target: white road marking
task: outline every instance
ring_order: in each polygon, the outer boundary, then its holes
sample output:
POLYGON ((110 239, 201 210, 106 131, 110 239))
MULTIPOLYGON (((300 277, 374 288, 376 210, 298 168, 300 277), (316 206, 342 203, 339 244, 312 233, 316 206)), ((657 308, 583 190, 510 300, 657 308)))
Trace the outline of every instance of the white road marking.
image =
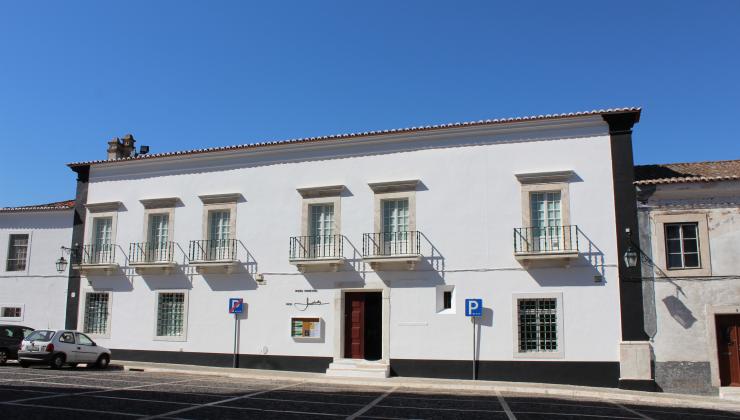
POLYGON ((369 403, 353 414, 347 417, 347 420, 352 420, 357 418, 372 408, 385 398, 396 390, 399 386, 395 386, 384 393, 369 403))
POLYGON ((611 403, 624 410, 638 416, 643 419, 648 420, 655 420, 650 417, 639 412, 629 408, 619 403, 611 401, 611 403))
POLYGON ((516 420, 517 418, 512 411, 502 395, 500 391, 496 391, 496 395, 499 402, 506 414, 508 419, 511 420, 516 420))
POLYGON ((183 413, 201 408, 214 406, 242 399, 271 392, 276 390, 283 389, 299 385, 303 382, 292 384, 290 384, 267 390, 260 391, 247 394, 222 400, 206 403, 169 412, 160 414, 153 416, 143 417, 142 420, 147 420, 166 417, 183 413))
POLYGON ((109 388, 102 390, 89 391, 73 393, 57 393, 50 395, 6 401, 4 402, 0 402, 0 405, 5 404, 21 403, 23 402, 67 396, 77 396, 109 392, 124 390, 138 389, 147 387, 167 385, 192 381, 189 379, 187 380, 182 380, 173 382, 169 382, 150 384, 118 388, 109 388))
POLYGON ((136 414, 120 412, 98 410, 77 408, 71 408, 59 406, 43 405, 32 404, 14 403, 3 403, 11 406, 27 407, 36 408, 46 408, 54 410, 62 410, 91 413, 100 414, 117 415, 133 417, 140 417, 142 414, 136 414))
POLYGON ((285 413, 294 414, 299 414, 313 416, 343 417, 346 415, 340 414, 327 413, 313 412, 307 412, 287 410, 265 409, 266 408, 248 407, 224 406, 220 406, 217 408, 224 408, 238 410, 258 411, 265 412, 285 413))
POLYGON ((33 375, 37 377, 38 378, 14 378, 0 379, 0 382, 26 381, 38 380, 45 379, 55 379, 67 377, 67 375, 53 375, 55 376, 47 375, 33 375))

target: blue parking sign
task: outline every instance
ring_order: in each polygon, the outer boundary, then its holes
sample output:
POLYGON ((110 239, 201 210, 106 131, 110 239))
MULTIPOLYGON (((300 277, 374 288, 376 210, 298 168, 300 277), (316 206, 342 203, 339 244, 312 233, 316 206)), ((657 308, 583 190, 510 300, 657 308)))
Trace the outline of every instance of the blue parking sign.
POLYGON ((243 313, 244 308, 243 299, 244 298, 230 298, 229 301, 229 313, 232 314, 239 314, 243 313))
POLYGON ((465 299, 465 315, 468 317, 481 317, 483 308, 482 299, 465 299))

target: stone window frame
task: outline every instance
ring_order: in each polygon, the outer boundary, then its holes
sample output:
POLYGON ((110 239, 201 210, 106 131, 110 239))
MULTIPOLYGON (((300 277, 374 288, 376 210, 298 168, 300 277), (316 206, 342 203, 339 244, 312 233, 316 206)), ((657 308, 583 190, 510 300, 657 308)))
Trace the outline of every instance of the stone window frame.
POLYGON ((78 324, 77 331, 81 332, 93 338, 110 339, 111 337, 111 331, 113 311, 112 304, 113 306, 113 291, 110 289, 95 289, 91 287, 87 287, 82 290, 78 314, 78 324), (106 334, 99 334, 89 333, 84 331, 85 313, 87 305, 87 293, 108 293, 108 313, 106 325, 106 334))
POLYGON ((188 342, 189 314, 189 289, 163 289, 155 291, 154 296, 153 330, 152 332, 154 341, 184 342, 188 342), (181 293, 184 295, 183 308, 183 334, 180 336, 163 336, 157 335, 157 327, 158 329, 157 321, 159 314, 159 296, 164 293, 168 294, 181 293))
POLYGON ((117 240, 117 229, 118 215, 121 204, 121 202, 108 202, 104 203, 95 203, 85 204, 87 211, 85 226, 84 243, 87 244, 94 245, 94 224, 96 219, 103 218, 111 218, 111 245, 114 247, 118 247, 117 240))
POLYGON ((161 214, 168 214, 168 242, 174 242, 175 207, 180 203, 179 198, 161 198, 159 199, 145 199, 139 200, 144 207, 144 213, 143 234, 142 238, 147 243, 151 241, 150 234, 150 216, 161 214))
POLYGON ((522 227, 531 227, 531 193, 536 192, 560 192, 561 196, 561 219, 563 227, 571 225, 570 204, 570 184, 575 174, 571 169, 566 171, 546 172, 515 174, 516 177, 520 184, 521 188, 522 227))
POLYGON ((237 203, 244 197, 239 193, 231 194, 203 195, 199 196, 203 204, 202 225, 202 231, 201 240, 208 240, 210 237, 210 223, 209 218, 210 212, 226 210, 230 211, 229 236, 231 240, 239 240, 236 236, 237 203))
POLYGON ((565 342, 564 338, 565 332, 564 325, 564 321, 563 292, 558 292, 538 293, 534 292, 532 293, 516 293, 512 294, 512 304, 511 308, 512 322, 512 335, 513 339, 512 343, 513 357, 516 359, 553 359, 557 360, 565 358, 565 342), (519 352, 518 307, 519 309, 518 301, 528 299, 556 299, 556 321, 558 330, 557 341, 558 350, 555 352, 519 352))
POLYGON ((333 231, 335 235, 342 235, 341 228, 341 193, 347 188, 343 185, 335 185, 331 186, 311 187, 300 188, 296 189, 302 198, 301 207, 301 221, 300 236, 309 236, 310 232, 310 208, 314 205, 324 205, 329 204, 333 205, 333 231))
POLYGON ((654 213, 652 216, 652 237, 655 238, 653 256, 655 264, 658 269, 655 274, 662 277, 675 275, 680 277, 687 276, 712 276, 710 247, 707 214, 703 212, 678 212, 654 213), (696 223, 698 227, 698 231, 700 263, 700 268, 668 268, 666 258, 666 248, 665 225, 675 223, 696 223))
POLYGON ((29 275, 30 272, 31 254, 33 238, 33 231, 15 230, 7 231, 6 239, 4 243, 6 247, 4 252, 5 258, 1 268, 3 272, 8 273, 29 275), (26 259, 25 270, 14 270, 8 271, 7 268, 8 260, 10 256, 10 240, 13 235, 27 235, 26 259))
POLYGON ((373 220, 374 233, 382 233, 383 213, 383 202, 389 200, 408 199, 408 205, 409 216, 408 227, 408 231, 417 231, 416 214, 416 190, 421 180, 411 180, 371 183, 368 184, 374 193, 374 222, 373 220))

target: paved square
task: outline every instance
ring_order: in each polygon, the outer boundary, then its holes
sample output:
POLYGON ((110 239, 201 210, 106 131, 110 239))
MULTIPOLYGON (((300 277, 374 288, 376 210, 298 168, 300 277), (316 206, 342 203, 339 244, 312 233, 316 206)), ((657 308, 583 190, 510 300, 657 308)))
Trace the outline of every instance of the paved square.
POLYGON ((282 381, 223 378, 213 376, 121 371, 112 369, 102 371, 83 368, 54 370, 43 367, 24 369, 15 364, 0 367, 0 416, 4 419, 33 419, 37 418, 78 419, 83 416, 99 419, 240 419, 249 418, 272 419, 462 419, 466 420, 487 419, 513 420, 518 419, 665 419, 740 420, 740 413, 682 408, 633 405, 599 401, 536 397, 523 395, 499 395, 491 393, 445 392, 392 387, 366 387, 282 381))

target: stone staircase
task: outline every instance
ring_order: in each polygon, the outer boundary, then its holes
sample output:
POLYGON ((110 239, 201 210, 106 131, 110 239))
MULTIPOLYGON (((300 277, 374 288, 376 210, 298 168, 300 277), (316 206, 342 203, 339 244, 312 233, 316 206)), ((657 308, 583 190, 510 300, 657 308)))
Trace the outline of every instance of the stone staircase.
POLYGON ((385 378, 390 376, 390 364, 381 360, 377 361, 371 361, 360 359, 335 359, 330 365, 326 372, 326 376, 345 377, 385 378))
POLYGON ((719 394, 720 398, 730 400, 736 401, 740 401, 740 387, 719 387, 719 394))

